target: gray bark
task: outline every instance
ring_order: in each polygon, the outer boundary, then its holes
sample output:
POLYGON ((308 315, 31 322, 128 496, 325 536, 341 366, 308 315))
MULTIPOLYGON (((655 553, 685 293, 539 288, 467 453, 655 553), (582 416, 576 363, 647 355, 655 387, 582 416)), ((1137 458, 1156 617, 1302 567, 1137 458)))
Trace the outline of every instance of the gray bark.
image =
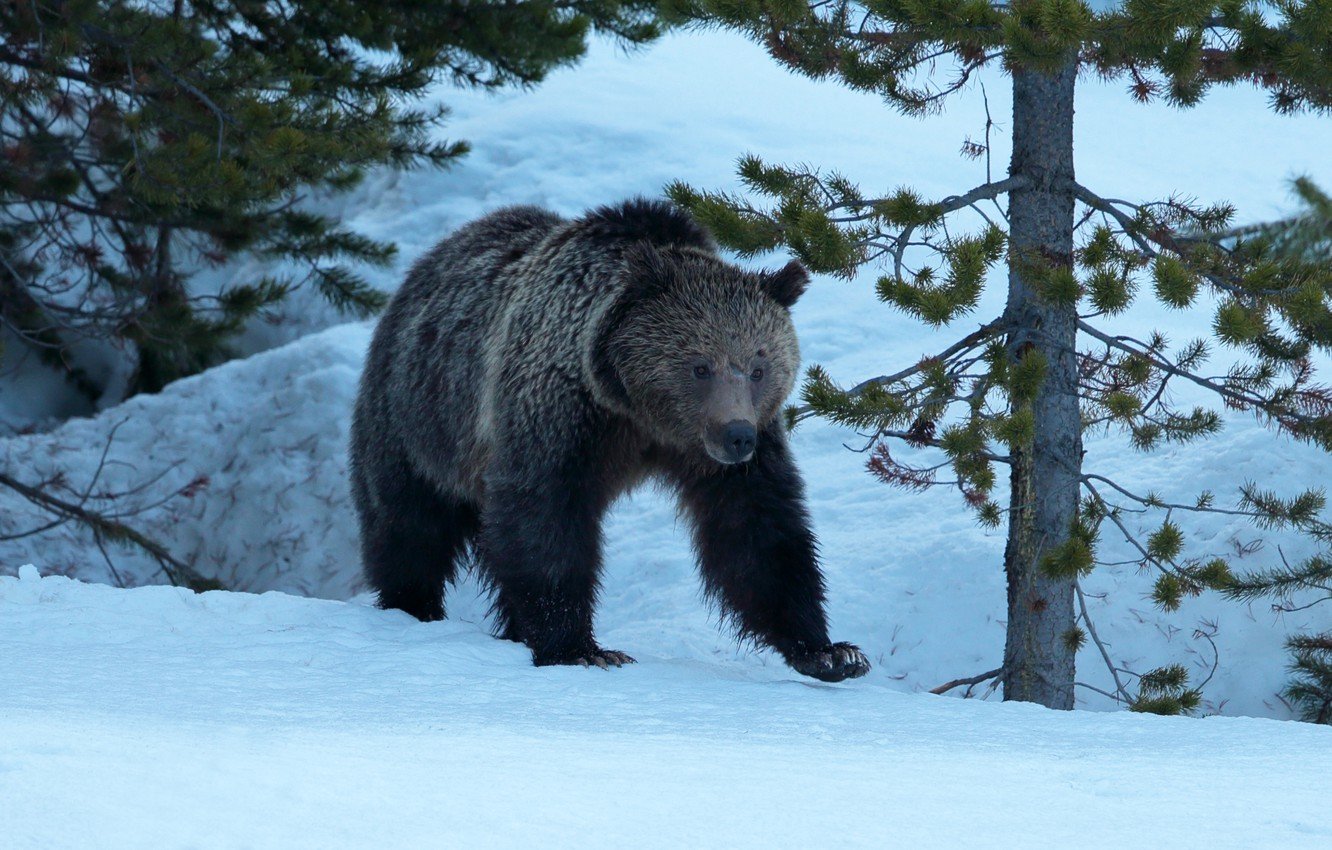
MULTIPOLYGON (((1008 615, 1003 677, 1004 699, 1035 702, 1058 710, 1073 708, 1074 654, 1066 637, 1075 624, 1073 580, 1045 577, 1040 566, 1043 556, 1065 541, 1076 514, 1082 451, 1075 354, 1076 306, 1056 306, 1043 301, 1024 278, 1020 261, 1011 264, 1006 319, 1012 324, 1007 343, 1010 359, 1019 360, 1034 350, 1042 352, 1049 363, 1045 378, 1034 401, 1035 429, 1032 446, 1013 451, 1009 529, 1004 561, 1008 585, 1008 615)), ((1029 184, 1009 194, 1010 247, 1014 257, 1040 257, 1051 266, 1071 265, 1073 217, 1073 122, 1076 60, 1052 74, 1014 70, 1013 152, 1009 175, 1028 177, 1029 184)))

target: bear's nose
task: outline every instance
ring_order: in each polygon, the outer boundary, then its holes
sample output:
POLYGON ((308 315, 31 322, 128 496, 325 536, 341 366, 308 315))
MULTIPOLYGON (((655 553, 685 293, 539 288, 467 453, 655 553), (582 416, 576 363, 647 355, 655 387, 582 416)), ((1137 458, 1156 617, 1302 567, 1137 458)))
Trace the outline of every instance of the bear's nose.
POLYGON ((725 430, 723 444, 728 455, 733 462, 741 462, 747 460, 753 454, 756 443, 756 429, 753 424, 742 420, 736 420, 729 423, 725 430))

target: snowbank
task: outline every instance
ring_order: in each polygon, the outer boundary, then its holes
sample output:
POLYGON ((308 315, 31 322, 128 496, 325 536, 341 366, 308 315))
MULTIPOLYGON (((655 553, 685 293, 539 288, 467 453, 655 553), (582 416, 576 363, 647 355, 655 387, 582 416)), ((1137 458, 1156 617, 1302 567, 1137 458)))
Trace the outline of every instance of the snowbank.
MULTIPOLYGON (((401 250, 395 267, 361 270, 377 286, 394 289, 407 265, 447 232, 498 205, 535 202, 569 214, 632 194, 659 195, 667 182, 680 179, 705 188, 738 189, 734 160, 747 151, 784 163, 807 162, 843 173, 874 193, 909 184, 931 200, 964 191, 986 180, 985 162, 964 160, 958 153, 965 139, 984 139, 988 104, 996 175, 1009 160, 1009 83, 997 65, 973 76, 977 84, 949 99, 944 114, 921 119, 903 116, 874 96, 782 70, 759 45, 726 32, 681 32, 630 54, 599 40, 579 66, 557 72, 534 91, 468 92, 442 83, 433 96, 453 111, 442 137, 470 140, 475 150, 449 172, 373 173, 350 194, 310 199, 310 205, 364 234, 397 243, 401 250)), ((1245 87, 1212 90, 1198 107, 1187 110, 1134 102, 1121 80, 1107 83, 1087 74, 1079 83, 1075 139, 1079 180, 1104 196, 1148 200, 1180 194, 1207 202, 1228 200, 1237 206, 1241 223, 1268 219, 1291 212, 1290 178, 1306 173, 1324 186, 1332 185, 1332 128, 1322 115, 1274 115, 1263 92, 1245 87)), ((271 323, 256 323, 239 345, 247 354, 270 348, 345 320, 314 291, 298 292, 271 323)), ((0 435, 24 427, 48 427, 52 416, 64 415, 80 400, 60 391, 36 394, 10 380, 8 360, 0 377, 0 435)), ((875 331, 869 340, 921 332, 870 299, 871 309, 842 338, 866 360, 882 360, 855 332, 862 327, 875 331)), ((222 267, 201 270, 191 284, 202 294, 276 272, 267 261, 243 257, 222 267)), ((828 319, 845 325, 851 306, 829 299, 828 319)), ((47 370, 32 363, 24 368, 50 378, 47 370)), ((103 369, 106 353, 86 365, 103 369)), ((872 276, 855 288, 870 292, 872 276)))
MULTIPOLYGON (((89 508, 122 511, 162 504, 123 521, 163 543, 176 556, 232 590, 277 590, 342 599, 354 592, 360 563, 346 489, 346 447, 351 407, 370 330, 367 325, 345 325, 248 360, 236 361, 174 384, 157 396, 139 396, 94 418, 71 420, 52 432, 0 440, 0 467, 30 483, 60 475, 72 492, 91 492, 89 508), (116 493, 130 493, 113 501, 98 497, 116 493)), ((44 570, 107 583, 139 584, 166 581, 153 560, 131 546, 107 544, 114 574, 86 528, 71 524, 45 534, 4 543, 1 573, 29 560, 44 570)), ((0 491, 0 534, 43 525, 49 518, 12 491, 0 491)))
POLYGON ((1030 705, 990 705, 894 692, 886 680, 824 686, 748 660, 700 662, 635 647, 641 663, 619 670, 530 668, 520 647, 488 637, 474 622, 417 623, 401 613, 279 594, 194 593, 163 587, 122 590, 36 575, 30 568, 22 579, 0 578, 0 778, 6 848, 87 847, 683 847, 1136 846, 1317 847, 1332 841, 1323 784, 1332 766, 1332 729, 1255 719, 1179 719, 1120 714, 1050 712, 1030 705))

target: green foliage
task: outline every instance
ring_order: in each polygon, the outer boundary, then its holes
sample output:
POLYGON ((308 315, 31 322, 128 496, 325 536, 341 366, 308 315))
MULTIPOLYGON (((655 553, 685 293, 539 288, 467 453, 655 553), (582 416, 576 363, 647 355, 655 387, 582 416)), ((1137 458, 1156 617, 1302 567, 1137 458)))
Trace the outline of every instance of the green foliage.
POLYGON ((1041 562, 1041 570, 1047 576, 1058 579, 1070 579, 1089 574, 1095 566, 1095 553, 1088 541, 1080 535, 1074 534, 1045 555, 1041 562))
POLYGON ((1181 529, 1174 523, 1168 519, 1158 529, 1149 536, 1147 548, 1148 554, 1155 559, 1169 561, 1177 558, 1183 545, 1183 535, 1181 529))
POLYGON ((851 427, 866 429, 885 429, 901 424, 907 407, 899 397, 878 384, 871 384, 863 388, 861 392, 852 394, 837 387, 822 367, 814 365, 809 368, 801 393, 803 399, 814 412, 851 427))
POLYGON ((1106 394, 1102 401, 1112 417, 1118 420, 1130 421, 1142 410, 1142 400, 1132 393, 1121 391, 1112 391, 1106 394))
POLYGON ((1332 198, 1305 176, 1294 180, 1293 189, 1304 207, 1302 212, 1290 218, 1260 227, 1257 233, 1272 245, 1277 255, 1291 260, 1316 263, 1325 263, 1332 258, 1332 198))
POLYGON ((121 0, 75 0, 56 4, 0 5, 0 96, 6 120, 0 130, 0 311, 28 344, 59 359, 72 339, 90 335, 130 340, 139 350, 137 389, 150 390, 226 357, 229 337, 298 286, 309 283, 340 309, 365 316, 385 300, 355 269, 392 261, 394 247, 342 228, 330 217, 301 211, 300 202, 313 194, 345 192, 373 168, 446 167, 467 148, 436 136, 445 109, 410 106, 438 78, 483 88, 532 84, 584 54, 588 33, 600 29, 633 44, 655 36, 652 2, 591 0, 491 4, 421 3, 138 3, 121 0), (186 275, 200 264, 217 266, 244 251, 277 262, 282 276, 237 280, 214 301, 191 293, 186 275), (62 308, 71 300, 96 306, 73 314, 62 308))
POLYGON ((1086 642, 1087 638, 1086 632, 1082 629, 1075 626, 1064 633, 1062 637, 1063 642, 1070 652, 1075 654, 1082 649, 1086 642))
POLYGON ((678 181, 666 186, 666 194, 710 228, 718 241, 743 255, 751 255, 785 244, 812 270, 850 277, 863 258, 863 249, 858 243, 864 227, 842 227, 824 206, 815 200, 826 189, 841 206, 860 208, 864 204, 851 184, 836 174, 826 177, 800 170, 768 165, 756 156, 746 155, 739 160, 740 179, 754 192, 774 198, 774 206, 766 210, 756 209, 736 197, 723 193, 700 192, 678 181))
POLYGON ((1253 341, 1266 332, 1267 327, 1262 315, 1235 300, 1231 300, 1222 304, 1218 309, 1213 327, 1217 337, 1228 344, 1239 346, 1253 341))
POLYGON ((1243 600, 1255 599, 1272 596, 1282 598, 1299 591, 1311 588, 1326 591, 1332 584, 1332 558, 1316 554, 1300 563, 1251 572, 1235 577, 1222 588, 1231 597, 1243 600))
POLYGON ((1286 644, 1291 656, 1290 669, 1294 679, 1283 691, 1283 696, 1297 708, 1304 721, 1332 726, 1332 633, 1320 635, 1299 635, 1291 637, 1286 644))
POLYGON ((1227 560, 1219 558, 1214 558, 1191 572, 1192 578, 1209 589, 1221 591, 1227 590, 1236 582, 1227 560))
POLYGON ((744 207, 739 200, 729 195, 699 193, 679 182, 667 185, 665 192, 675 203, 690 210, 694 217, 707 227, 720 242, 743 256, 751 256, 777 247, 782 241, 782 230, 775 222, 744 207))
MULTIPOLYGON (((1283 558, 1280 566, 1233 576, 1224 563, 1204 572, 1204 577, 1213 579, 1213 586, 1235 599, 1248 601, 1266 597, 1276 599, 1275 610, 1291 611, 1332 600, 1332 557, 1320 552, 1293 564, 1283 558), (1290 601, 1300 593, 1313 594, 1312 602, 1297 604, 1290 601)), ((1305 721, 1325 724, 1332 723, 1332 633, 1318 635, 1297 635, 1287 641, 1292 679, 1282 695, 1295 706, 1305 721)), ((1244 484, 1240 508, 1257 513, 1259 524, 1271 529, 1294 528, 1325 544, 1332 543, 1332 527, 1321 517, 1327 501, 1321 489, 1307 490, 1285 500, 1271 491, 1260 490, 1252 484, 1244 484)))
POLYGON ((1006 236, 996 227, 989 227, 979 235, 954 238, 940 244, 939 251, 946 263, 947 272, 943 282, 936 282, 933 268, 924 267, 908 281, 899 276, 880 278, 875 289, 881 299, 933 326, 945 325, 973 309, 980 297, 986 272, 1002 256, 1006 236))
POLYGON ((1259 489, 1250 482, 1241 486, 1241 508, 1258 512, 1261 525, 1268 528, 1281 528, 1290 526, 1310 528, 1322 535, 1326 534, 1326 528, 1318 518, 1326 506, 1326 493, 1320 488, 1305 490, 1292 498, 1282 499, 1275 492, 1259 489))
POLYGON ((994 418, 993 429, 995 437, 1011 449, 1028 448, 1034 439, 1035 429, 1035 416, 1031 406, 1028 402, 1020 406, 1016 406, 1008 416, 999 415, 994 418))
POLYGON ((670 19, 718 25, 742 32, 764 46, 783 66, 816 79, 832 77, 853 88, 873 93, 909 115, 939 111, 944 98, 965 84, 975 70, 1000 55, 1006 66, 1050 70, 1076 49, 1105 78, 1130 80, 1133 96, 1145 101, 1160 97, 1178 106, 1195 105, 1211 86, 1255 81, 1268 87, 1277 111, 1332 108, 1332 83, 1326 47, 1332 43, 1332 24, 1321 2, 1276 4, 1134 1, 1095 11, 1083 0, 1024 0, 1007 4, 962 0, 823 4, 770 0, 667 0, 663 8, 670 19))
POLYGON ((1111 269, 1096 269, 1088 279, 1087 286, 1092 304, 1099 312, 1109 315, 1115 315, 1127 309, 1132 303, 1135 292, 1131 279, 1111 269))
POLYGON ((1191 714, 1201 704, 1201 692, 1188 687, 1188 673, 1182 665, 1171 665, 1153 670, 1141 676, 1139 682, 1139 694, 1129 706, 1130 711, 1163 715, 1191 714))
POLYGON ((1020 358, 1010 365, 1007 375, 1006 388, 1010 397, 1017 403, 1027 403, 1034 399, 1045 378, 1049 364, 1045 354, 1038 349, 1029 349, 1020 358))
POLYGON ((1157 257, 1152 270, 1153 279, 1157 297, 1164 303, 1175 308, 1186 308, 1190 306, 1197 294, 1200 281, 1195 273, 1178 258, 1163 254, 1157 257))
POLYGON ((1041 572, 1049 578, 1073 580, 1090 574, 1096 565, 1096 549, 1099 538, 1099 524, 1104 515, 1101 504, 1088 498, 1080 506, 1078 517, 1070 524, 1068 537, 1063 542, 1046 552, 1040 563, 1041 572))
POLYGON ((1153 588, 1152 597, 1153 602, 1164 611, 1177 611, 1182 602, 1185 590, 1184 583, 1176 573, 1163 573, 1157 577, 1153 588))
POLYGON ((941 219, 941 211, 938 205, 926 203, 916 192, 907 188, 901 188, 891 195, 870 205, 870 209, 886 224, 902 227, 925 227, 937 225, 941 219))

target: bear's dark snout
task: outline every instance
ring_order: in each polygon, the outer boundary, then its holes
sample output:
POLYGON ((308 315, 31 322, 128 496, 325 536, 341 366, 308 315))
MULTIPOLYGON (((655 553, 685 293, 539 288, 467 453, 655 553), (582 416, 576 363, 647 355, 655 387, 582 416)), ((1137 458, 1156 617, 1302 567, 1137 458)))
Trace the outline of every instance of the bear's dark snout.
POLYGON ((734 463, 746 462, 753 454, 756 446, 757 432, 755 424, 741 420, 736 420, 731 422, 726 426, 722 442, 724 450, 729 460, 734 463))

